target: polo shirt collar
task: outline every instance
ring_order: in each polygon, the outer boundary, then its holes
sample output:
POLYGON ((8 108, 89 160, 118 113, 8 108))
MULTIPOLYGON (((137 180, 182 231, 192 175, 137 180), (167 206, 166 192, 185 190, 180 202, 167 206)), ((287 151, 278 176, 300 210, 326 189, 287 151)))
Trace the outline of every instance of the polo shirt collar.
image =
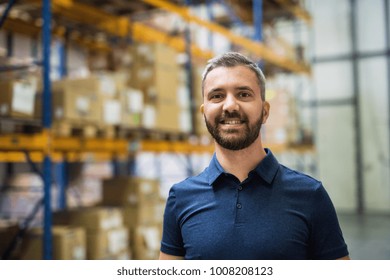
POLYGON ((221 174, 225 173, 224 169, 223 168, 218 161, 216 157, 216 154, 214 153, 208 168, 208 181, 209 185, 212 185, 221 174))
POLYGON ((266 157, 260 162, 254 170, 257 174, 269 184, 271 184, 279 168, 279 163, 275 157, 272 153, 268 148, 265 148, 266 153, 266 157))
MULTIPOLYGON (((271 184, 279 168, 279 163, 272 153, 268 148, 265 148, 266 153, 266 157, 261 161, 253 171, 255 172, 263 179, 269 184, 271 184)), ((221 174, 225 173, 223 168, 218 161, 215 152, 208 167, 208 181, 209 185, 213 184, 221 174)))

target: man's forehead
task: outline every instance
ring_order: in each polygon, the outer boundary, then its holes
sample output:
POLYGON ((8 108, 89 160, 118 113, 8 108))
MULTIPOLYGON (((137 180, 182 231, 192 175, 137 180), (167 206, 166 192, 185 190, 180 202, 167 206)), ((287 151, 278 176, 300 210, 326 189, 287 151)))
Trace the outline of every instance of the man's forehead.
POLYGON ((220 81, 221 82, 228 82, 235 81, 239 81, 249 86, 249 85, 254 83, 257 84, 257 78, 255 73, 250 69, 244 66, 225 67, 221 66, 213 69, 209 72, 204 81, 204 85, 207 86, 210 81, 216 82, 220 81), (233 76, 228 75, 234 75, 233 76))

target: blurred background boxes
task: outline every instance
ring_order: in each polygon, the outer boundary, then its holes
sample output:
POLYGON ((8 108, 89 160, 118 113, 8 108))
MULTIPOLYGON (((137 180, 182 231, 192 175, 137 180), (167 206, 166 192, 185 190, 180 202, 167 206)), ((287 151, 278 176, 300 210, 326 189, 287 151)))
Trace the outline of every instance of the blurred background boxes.
POLYGON ((55 212, 53 216, 53 224, 80 226, 86 230, 87 242, 87 258, 92 260, 107 259, 115 259, 127 252, 128 246, 129 233, 128 229, 124 227, 123 220, 123 216, 121 210, 117 208, 107 207, 91 207, 83 209, 75 209, 55 212))
MULTIPOLYGON (((85 260, 87 257, 87 242, 85 229, 81 227, 67 226, 52 226, 53 240, 53 259, 58 260, 85 260)), ((21 259, 26 260, 39 260, 43 258, 42 252, 43 244, 43 232, 42 228, 34 228, 28 231, 27 238, 24 239, 21 251, 21 259)))
POLYGON ((79 122, 83 122, 97 124, 101 121, 101 107, 102 101, 99 92, 100 88, 99 79, 96 77, 88 77, 90 78, 72 79, 67 79, 54 81, 52 85, 53 105, 53 120, 63 120, 79 122))
POLYGON ((133 235, 134 237, 130 244, 133 249, 133 258, 139 260, 156 260, 159 258, 160 248, 160 244, 162 236, 162 230, 161 226, 154 225, 156 226, 137 226, 134 231, 133 235))
POLYGON ((158 180, 129 177, 115 177, 103 180, 103 188, 102 205, 119 206, 122 211, 123 215, 124 224, 130 233, 128 241, 130 250, 134 259, 157 259, 159 253, 162 223, 165 204, 165 200, 161 198, 159 190, 160 186, 158 180))
POLYGON ((38 112, 36 112, 37 108, 35 107, 37 91, 38 87, 38 81, 37 77, 31 76, 22 79, 18 79, 0 80, 0 86, 1 90, 0 99, 0 116, 7 117, 20 117, 24 118, 33 119, 37 116, 38 112))
POLYGON ((123 177, 115 177, 103 180, 103 189, 102 204, 109 206, 118 206, 137 205, 141 206, 145 203, 153 203, 159 200, 160 197, 159 192, 159 180, 140 178, 121 176, 123 177))
MULTIPOLYGON (((40 202, 44 192, 40 177, 36 180, 28 176, 23 187, 12 186, 8 178, 41 168, 41 158, 49 149, 56 183, 51 188, 53 212, 59 208, 76 208, 68 211, 84 211, 88 207, 107 204, 120 209, 124 220, 109 229, 86 223, 91 242, 89 253, 94 258, 157 258, 158 239, 164 207, 159 199, 154 200, 153 195, 109 188, 103 199, 102 178, 117 174, 157 179, 161 184, 159 193, 167 195, 172 184, 203 171, 212 156, 213 144, 198 108, 203 102, 201 91, 201 75, 208 59, 226 51, 238 51, 251 57, 264 71, 267 81, 267 99, 271 104, 271 115, 262 129, 262 138, 281 163, 320 179, 326 187, 337 210, 348 214, 341 221, 352 232, 345 236, 354 258, 376 258, 389 259, 388 240, 389 187, 388 78, 385 24, 389 14, 385 1, 292 1, 287 7, 285 1, 262 1, 263 9, 253 9, 254 1, 215 1, 211 3, 193 1, 185 7, 192 15, 219 25, 234 36, 229 38, 211 28, 187 22, 177 14, 157 9, 141 1, 116 0, 112 1, 75 1, 58 9, 53 6, 53 34, 50 49, 50 68, 42 63, 44 54, 38 39, 42 32, 39 5, 15 4, 1 31, 0 42, 1 85, 0 104, 0 183, 0 217, 18 219, 20 226, 40 202), (53 104, 46 104, 45 111, 53 110, 51 130, 42 124, 42 73, 50 69, 53 104), (387 228, 382 237, 384 241, 373 242, 369 237, 357 240, 355 230, 369 231, 372 222, 387 228), (264 57, 235 35, 251 38, 262 33, 264 57), (80 170, 89 165, 91 174, 68 175, 71 168, 80 170), (263 30, 257 30, 253 20, 261 16, 263 30), (120 34, 110 25, 119 21, 120 34), (27 152, 36 166, 27 165, 27 152), (373 219, 361 214, 383 214, 373 219), (336 164, 339 157, 344 159, 343 168, 336 164), (367 21, 367 15, 375 15, 375 20, 367 21), (191 56, 186 43, 191 40, 191 56), (97 22, 109 22, 110 28, 105 25, 97 22), (97 164, 109 166, 103 170, 97 164)), ((43 207, 40 207, 30 225, 40 227, 43 223, 43 207)), ((90 215, 87 219, 104 220, 104 216, 90 215)), ((184 3, 171 3, 181 9, 184 3)), ((378 226, 373 233, 377 238, 378 226)))
POLYGON ((94 260, 111 259, 116 259, 120 257, 125 251, 127 254, 129 234, 128 230, 125 227, 121 226, 119 227, 113 228, 105 230, 87 231, 87 255, 88 259, 94 260))

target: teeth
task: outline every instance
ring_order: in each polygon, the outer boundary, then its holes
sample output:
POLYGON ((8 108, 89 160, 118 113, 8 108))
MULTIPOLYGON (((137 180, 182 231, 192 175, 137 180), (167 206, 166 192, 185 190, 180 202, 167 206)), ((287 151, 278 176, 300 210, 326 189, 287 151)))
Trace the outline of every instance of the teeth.
POLYGON ((228 124, 233 124, 231 125, 235 124, 239 124, 242 122, 238 120, 228 120, 223 123, 228 124))

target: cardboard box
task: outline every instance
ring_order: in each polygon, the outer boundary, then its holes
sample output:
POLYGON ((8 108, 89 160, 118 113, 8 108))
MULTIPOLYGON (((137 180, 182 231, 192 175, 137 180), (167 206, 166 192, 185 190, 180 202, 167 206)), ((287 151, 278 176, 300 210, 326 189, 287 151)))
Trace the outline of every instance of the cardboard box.
POLYGON ((124 223, 128 228, 132 229, 138 226, 144 225, 145 226, 155 225, 162 224, 163 220, 163 215, 165 207, 165 201, 161 200, 153 203, 146 203, 136 206, 123 206, 122 210, 123 212, 124 223))
POLYGON ((96 124, 100 123, 102 112, 101 105, 102 101, 101 99, 99 79, 95 77, 89 77, 91 78, 79 79, 67 79, 53 82, 52 86, 53 108, 53 120, 63 120, 89 123, 96 124))
POLYGON ((29 77, 29 78, 18 80, 0 80, 0 86, 1 90, 0 99, 0 116, 7 117, 19 117, 31 119, 35 118, 37 108, 36 107, 36 98, 38 83, 38 79, 34 77, 29 77))
POLYGON ((128 73, 124 71, 111 72, 105 71, 99 71, 101 72, 97 72, 93 75, 98 78, 99 82, 99 91, 104 97, 109 98, 118 98, 118 95, 121 90, 125 87, 126 87, 128 80, 128 73))
MULTIPOLYGON (((53 226, 52 230, 53 236, 53 259, 60 260, 82 260, 86 259, 86 254, 87 250, 86 243, 86 231, 81 227, 57 226, 53 226)), ((43 230, 40 228, 31 229, 22 246, 21 259, 28 260, 38 260, 43 259, 43 230)))
POLYGON ((122 176, 124 177, 116 177, 109 179, 105 179, 103 182, 103 193, 102 204, 110 206, 137 205, 147 203, 151 203, 159 201, 160 197, 159 186, 159 181, 151 179, 148 179, 122 176))
POLYGON ((262 133, 262 138, 265 143, 278 144, 285 144, 297 142, 296 141, 299 131, 297 110, 295 109, 296 103, 295 105, 294 99, 289 92, 279 89, 275 89, 267 91, 267 96, 266 98, 270 104, 270 115, 265 125, 263 125, 261 133, 262 133))
POLYGON ((53 223, 59 225, 75 225, 83 227, 88 231, 107 230, 120 227, 123 225, 123 217, 122 212, 119 208, 105 207, 92 207, 90 208, 86 208, 71 210, 61 211, 53 213, 53 223))
POLYGON ((87 236, 87 255, 88 259, 94 260, 105 259, 112 259, 119 255, 128 248, 129 244, 129 232, 127 228, 123 227, 113 228, 114 229, 95 231, 90 231, 87 236))
POLYGON ((99 92, 102 98, 102 106, 101 110, 102 114, 101 119, 101 123, 105 125, 120 125, 122 118, 122 107, 120 97, 121 93, 127 86, 128 79, 128 75, 129 75, 127 71, 123 71, 111 72, 103 71, 95 74, 98 78, 99 82, 99 92))
POLYGON ((180 107, 175 104, 170 104, 166 103, 166 104, 159 103, 156 107, 156 120, 155 129, 164 131, 169 132, 182 132, 181 127, 181 119, 180 121, 181 112, 180 107))
POLYGON ((134 231, 132 241, 130 245, 133 251, 133 258, 137 260, 157 260, 159 256, 161 239, 162 237, 162 233, 161 226, 138 226, 134 231))
MULTIPOLYGON (((142 124, 145 128, 158 130, 166 132, 187 132, 191 131, 191 123, 185 116, 183 119, 182 102, 183 97, 178 95, 183 92, 180 85, 180 75, 181 67, 177 62, 177 52, 173 49, 167 46, 160 44, 135 44, 133 48, 135 60, 132 66, 132 79, 129 80, 129 87, 143 91, 143 99, 144 105, 142 119, 142 124)), ((185 103, 189 106, 189 99, 185 103)))
POLYGON ((120 93, 119 99, 120 101, 122 114, 121 115, 120 126, 128 128, 136 128, 141 126, 142 122, 142 116, 144 109, 144 95, 141 90, 129 87, 125 87, 120 93))

